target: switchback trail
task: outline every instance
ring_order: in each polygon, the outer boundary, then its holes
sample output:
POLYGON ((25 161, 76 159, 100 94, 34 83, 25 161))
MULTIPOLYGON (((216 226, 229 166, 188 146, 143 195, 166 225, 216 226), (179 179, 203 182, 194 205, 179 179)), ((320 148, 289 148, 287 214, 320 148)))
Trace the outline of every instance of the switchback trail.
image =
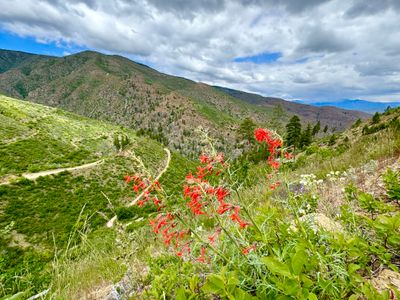
MULTIPOLYGON (((160 179, 162 175, 166 172, 170 164, 171 158, 171 153, 169 149, 168 148, 164 148, 164 150, 167 154, 167 158, 165 166, 160 172, 154 180, 156 181, 160 179)), ((143 190, 134 200, 130 202, 127 206, 130 207, 136 204, 139 200, 150 187, 149 185, 148 187, 143 190)), ((106 225, 109 228, 113 227, 113 225, 115 221, 117 218, 116 214, 115 216, 108 221, 106 225)))
MULTIPOLYGON (((65 168, 61 168, 43 171, 32 173, 23 173, 21 176, 25 178, 30 180, 34 180, 42 176, 46 176, 60 173, 66 171, 71 171, 84 169, 92 167, 99 164, 103 162, 104 161, 103 159, 94 162, 74 167, 65 168)), ((1 185, 6 185, 11 183, 11 181, 6 181, 1 183, 1 185)))

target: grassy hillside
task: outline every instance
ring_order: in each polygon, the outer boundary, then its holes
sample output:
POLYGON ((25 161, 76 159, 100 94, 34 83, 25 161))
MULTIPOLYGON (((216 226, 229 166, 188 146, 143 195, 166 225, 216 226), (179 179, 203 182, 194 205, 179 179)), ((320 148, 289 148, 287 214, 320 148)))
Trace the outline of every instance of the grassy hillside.
MULTIPOLYGON (((112 230, 101 229, 120 207, 124 206, 130 199, 130 192, 123 183, 123 176, 127 174, 148 172, 154 177, 165 167, 166 153, 160 144, 147 138, 137 136, 133 131, 107 123, 93 120, 60 110, 6 97, 0 95, 0 229, 2 233, 0 237, 0 270, 0 296, 13 294, 18 291, 26 291, 25 295, 35 293, 48 286, 53 271, 51 267, 55 257, 79 244, 82 239, 80 233, 84 231, 92 236, 104 236, 112 235, 112 230), (31 180, 26 179, 26 173, 32 173, 60 168, 80 166, 97 160, 99 163, 88 168, 68 171, 31 180), (114 144, 115 137, 128 137, 129 143, 120 151, 114 144), (97 233, 100 228, 103 233, 97 233)), ((177 181, 179 172, 185 172, 190 163, 177 154, 173 154, 170 166, 162 180, 169 192, 176 192, 177 181)))
MULTIPOLYGON (((50 294, 55 298, 106 297, 116 290, 124 297, 131 299, 369 299, 396 299, 400 294, 400 258, 398 254, 400 250, 400 163, 400 110, 394 109, 381 116, 378 121, 367 120, 356 124, 342 134, 318 140, 293 159, 287 160, 280 158, 281 168, 273 172, 266 161, 256 164, 241 162, 242 166, 231 162, 222 166, 222 176, 209 176, 187 180, 186 185, 206 188, 219 186, 231 194, 218 193, 219 201, 208 192, 201 195, 209 204, 201 208, 208 214, 193 214, 187 204, 193 205, 198 195, 188 193, 186 197, 175 195, 168 197, 171 204, 167 209, 175 216, 173 228, 190 232, 179 247, 165 245, 166 224, 160 221, 159 238, 148 224, 136 231, 136 225, 143 221, 138 215, 152 206, 134 207, 130 215, 126 210, 116 235, 120 243, 111 243, 107 246, 97 241, 95 250, 90 244, 80 248, 81 260, 65 257, 57 264, 57 277, 52 281, 50 294), (113 259, 123 261, 126 266, 123 272, 118 274, 111 263, 113 259), (222 202, 236 207, 218 213, 212 209, 221 209, 222 202), (181 245, 189 245, 190 251, 179 252, 181 245), (114 282, 104 274, 114 273, 114 282)), ((214 159, 212 165, 216 170, 220 167, 214 159)), ((182 172, 175 175, 183 179, 186 173, 182 172)), ((153 212, 151 218, 156 219, 157 212, 153 212)), ((200 164, 199 173, 205 165, 200 164)))
MULTIPOLYGON (((229 151, 236 147, 236 137, 231 128, 237 128, 240 121, 246 117, 252 117, 258 124, 279 127, 285 124, 290 114, 297 113, 307 122, 315 123, 317 119, 323 119, 323 123, 340 130, 357 119, 360 114, 348 111, 346 116, 332 113, 340 110, 327 111, 305 105, 297 105, 295 110, 290 110, 280 114, 278 118, 274 115, 275 104, 267 106, 255 105, 234 97, 206 84, 197 83, 183 78, 166 75, 148 67, 119 56, 109 56, 94 52, 87 51, 61 58, 35 55, 24 59, 16 59, 11 63, 5 64, 0 74, 0 92, 10 96, 21 98, 66 110, 90 117, 108 121, 133 128, 153 137, 186 155, 192 156, 200 151, 199 137, 193 131, 199 126, 207 128, 215 139, 219 148, 229 151)), ((21 55, 22 53, 2 50, 0 56, 8 58, 21 55)))

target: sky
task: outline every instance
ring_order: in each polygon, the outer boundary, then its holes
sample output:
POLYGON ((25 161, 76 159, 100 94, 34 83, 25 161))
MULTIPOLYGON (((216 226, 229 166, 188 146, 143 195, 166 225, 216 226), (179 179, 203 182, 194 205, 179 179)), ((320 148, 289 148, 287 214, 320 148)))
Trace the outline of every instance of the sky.
POLYGON ((119 54, 148 65, 164 73, 185 77, 193 80, 290 100, 295 99, 318 101, 332 101, 342 99, 362 99, 376 101, 400 101, 400 0, 188 0, 0 0, 0 48, 58 56, 67 55, 87 49, 95 50, 108 54, 119 54))

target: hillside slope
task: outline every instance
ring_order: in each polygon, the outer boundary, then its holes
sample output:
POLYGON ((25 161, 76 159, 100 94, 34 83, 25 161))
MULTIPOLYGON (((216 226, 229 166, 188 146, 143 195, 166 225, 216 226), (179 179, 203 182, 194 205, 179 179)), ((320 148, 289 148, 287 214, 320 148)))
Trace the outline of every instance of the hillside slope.
MULTIPOLYGON (((102 229, 118 208, 130 203, 130 191, 124 186, 123 175, 134 173, 148 174, 155 177, 165 167, 167 156, 161 144, 147 138, 138 136, 131 130, 83 117, 58 109, 0 96, 0 270, 0 297, 22 291, 31 294, 47 286, 52 275, 51 265, 55 256, 60 255, 67 248, 73 248, 81 242, 81 232, 104 236, 109 234, 102 229), (128 144, 121 150, 116 148, 115 138, 128 137, 128 144), (55 172, 59 168, 70 168, 62 172, 55 172), (26 176, 30 173, 47 176, 26 176)), ((190 162, 174 153, 169 167, 160 180, 172 192, 178 182, 176 174, 185 171, 190 162)))
MULTIPOLYGON (((240 172, 234 164, 223 164, 222 172, 227 176, 219 176, 210 172, 204 182, 204 165, 221 170, 211 156, 202 156, 197 173, 187 175, 183 193, 186 197, 174 197, 167 211, 155 212, 149 226, 145 226, 129 235, 127 231, 121 229, 119 238, 129 245, 121 253, 130 269, 115 282, 110 282, 94 276, 92 269, 97 270, 105 259, 95 253, 103 253, 100 248, 87 254, 84 261, 68 259, 63 262, 61 276, 56 279, 49 294, 56 298, 74 299, 83 297, 101 299, 110 297, 136 299, 230 299, 397 299, 400 294, 400 208, 399 204, 400 194, 400 109, 395 109, 380 117, 379 122, 368 120, 336 136, 336 141, 326 136, 290 159, 279 158, 278 169, 270 170, 267 159, 257 164, 241 161, 243 168, 252 170, 252 175, 240 172), (167 236, 175 229, 191 232, 182 242, 177 240, 170 243, 167 236), (197 215, 192 208, 199 198, 208 202, 200 208, 207 213, 197 215), (203 187, 202 182, 206 188, 219 191, 215 197, 208 191, 200 195, 190 185, 203 187), (251 181, 245 180, 247 176, 256 177, 251 181), (166 216, 173 220, 173 225, 168 222, 166 216)), ((128 216, 119 225, 123 228, 136 220, 128 216)))
MULTIPOLYGON (((259 125, 280 126, 286 123, 291 114, 297 113, 305 122, 315 123, 319 118, 325 124, 341 130, 354 122, 357 118, 366 116, 357 112, 350 112, 337 109, 322 109, 299 104, 275 117, 273 109, 277 105, 283 105, 283 109, 294 106, 283 100, 266 106, 249 103, 208 85, 160 73, 153 69, 119 56, 111 56, 89 51, 60 58, 36 55, 32 55, 5 65, 0 73, 0 92, 11 96, 65 109, 83 115, 127 126, 145 132, 184 154, 189 155, 198 154, 201 144, 194 130, 199 126, 209 129, 211 136, 217 140, 217 146, 221 149, 229 151, 235 148, 236 137, 232 132, 245 117, 252 117, 259 125)), ((1 50, 0 57, 21 56, 20 52, 1 50)))

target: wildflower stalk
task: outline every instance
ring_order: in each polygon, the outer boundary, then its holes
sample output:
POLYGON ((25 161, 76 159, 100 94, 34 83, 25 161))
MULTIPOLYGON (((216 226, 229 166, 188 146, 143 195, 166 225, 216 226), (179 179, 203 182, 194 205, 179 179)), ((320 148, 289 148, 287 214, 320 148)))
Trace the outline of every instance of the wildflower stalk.
POLYGON ((218 223, 221 228, 226 234, 228 237, 234 244, 241 254, 242 253, 244 255, 242 252, 242 251, 241 247, 237 244, 236 240, 232 237, 228 230, 223 226, 221 220, 217 214, 215 215, 218 223))
MULTIPOLYGON (((246 206, 243 204, 242 199, 239 192, 236 189, 235 191, 239 199, 239 201, 241 204, 243 210, 253 225, 259 233, 260 235, 263 239, 264 241, 264 235, 258 225, 255 221, 253 217, 246 206)), ((268 243, 266 241, 266 245, 269 252, 272 253, 272 249, 268 243)))
MULTIPOLYGON (((230 261, 224 254, 219 251, 213 246, 208 242, 204 241, 197 232, 188 225, 179 215, 180 214, 176 214, 177 219, 179 219, 183 225, 187 227, 190 231, 200 243, 205 245, 211 249, 211 250, 225 261, 225 263, 229 264, 231 262, 230 261)), ((246 275, 243 271, 238 268, 237 266, 233 265, 234 268, 238 271, 245 277, 246 275)))

